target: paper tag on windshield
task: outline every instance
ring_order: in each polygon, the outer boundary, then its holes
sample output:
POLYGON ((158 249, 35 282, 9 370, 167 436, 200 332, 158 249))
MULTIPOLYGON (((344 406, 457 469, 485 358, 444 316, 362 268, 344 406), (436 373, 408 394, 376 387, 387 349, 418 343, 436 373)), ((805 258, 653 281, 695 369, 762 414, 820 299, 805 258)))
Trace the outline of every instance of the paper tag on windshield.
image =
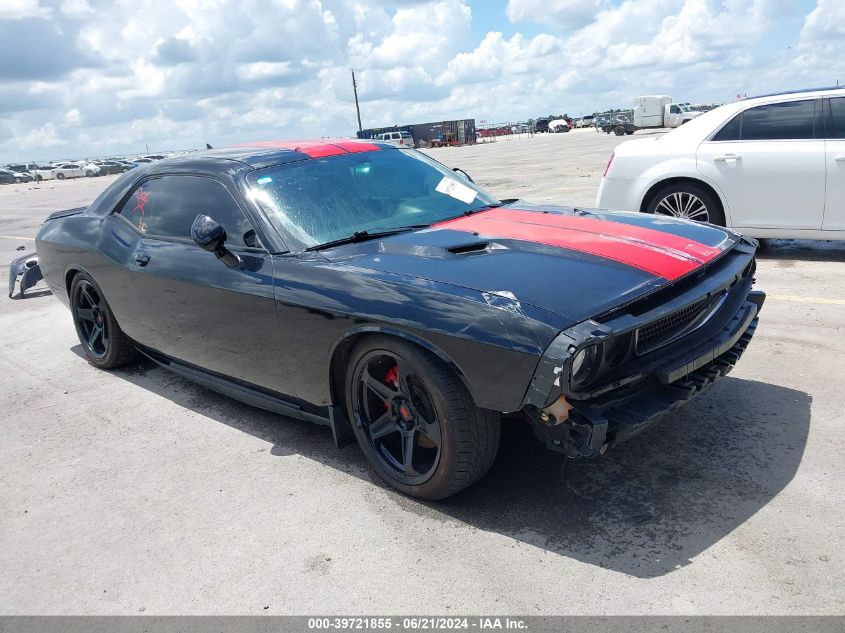
POLYGON ((436 191, 450 196, 467 204, 471 203, 475 199, 477 192, 471 188, 455 180, 448 177, 443 177, 436 187, 436 191))

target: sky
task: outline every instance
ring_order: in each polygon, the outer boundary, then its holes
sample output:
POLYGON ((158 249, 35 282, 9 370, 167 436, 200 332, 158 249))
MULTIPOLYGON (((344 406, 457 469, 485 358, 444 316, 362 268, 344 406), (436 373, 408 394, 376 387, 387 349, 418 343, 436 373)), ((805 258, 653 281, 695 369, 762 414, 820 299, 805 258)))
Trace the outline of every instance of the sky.
POLYGON ((567 113, 573 116, 629 105, 638 94, 666 94, 683 103, 731 102, 739 93, 754 94, 845 83, 845 0, 451 0, 378 2, 365 0, 0 0, 0 162, 132 154, 261 140, 355 135, 357 123, 349 69, 355 69, 364 128, 469 117, 490 123, 522 121, 545 114, 567 113))

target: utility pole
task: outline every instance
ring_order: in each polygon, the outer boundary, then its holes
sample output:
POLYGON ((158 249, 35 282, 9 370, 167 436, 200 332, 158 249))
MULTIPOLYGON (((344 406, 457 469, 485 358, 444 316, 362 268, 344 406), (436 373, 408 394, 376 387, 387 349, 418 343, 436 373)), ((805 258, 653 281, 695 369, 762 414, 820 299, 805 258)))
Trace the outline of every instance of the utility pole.
POLYGON ((358 101, 357 88, 357 84, 355 78, 354 70, 355 69, 351 70, 352 78, 352 83, 355 100, 359 132, 363 130, 361 120, 360 110, 358 101))

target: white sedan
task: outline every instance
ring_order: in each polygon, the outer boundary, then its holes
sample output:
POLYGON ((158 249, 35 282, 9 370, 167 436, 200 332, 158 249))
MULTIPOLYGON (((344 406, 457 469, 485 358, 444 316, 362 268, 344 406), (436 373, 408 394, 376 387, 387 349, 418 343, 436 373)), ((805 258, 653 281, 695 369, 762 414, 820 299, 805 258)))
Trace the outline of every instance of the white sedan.
POLYGON ((90 177, 99 175, 100 171, 100 167, 92 163, 64 163, 54 167, 55 177, 60 180, 85 176, 90 177))
POLYGON ((33 174, 36 181, 51 180, 56 178, 56 174, 57 166, 42 166, 35 169, 31 172, 33 174))
POLYGON ((744 100, 719 107, 662 136, 629 141, 618 146, 608 162, 596 200, 597 207, 669 215, 726 226, 757 238, 845 239, 845 89, 839 88, 771 95, 744 100))

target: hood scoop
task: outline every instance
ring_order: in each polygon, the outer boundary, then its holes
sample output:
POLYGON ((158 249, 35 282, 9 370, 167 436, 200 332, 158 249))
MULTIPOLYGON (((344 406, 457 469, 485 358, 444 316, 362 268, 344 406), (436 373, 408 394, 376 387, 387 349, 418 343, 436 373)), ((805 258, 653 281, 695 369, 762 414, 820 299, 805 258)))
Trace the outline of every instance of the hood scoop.
POLYGON ((477 242, 449 247, 447 249, 449 252, 457 255, 468 256, 489 253, 494 247, 489 241, 481 241, 477 242))

